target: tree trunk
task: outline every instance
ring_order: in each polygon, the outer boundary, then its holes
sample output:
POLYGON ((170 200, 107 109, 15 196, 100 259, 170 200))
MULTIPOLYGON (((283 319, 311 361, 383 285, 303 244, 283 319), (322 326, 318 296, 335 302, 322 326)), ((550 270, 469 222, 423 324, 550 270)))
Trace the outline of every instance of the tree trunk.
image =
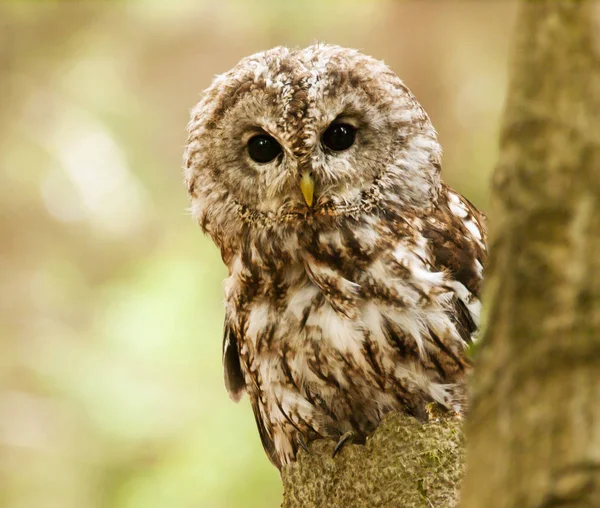
POLYGON ((517 28, 514 64, 501 143, 501 157, 494 176, 490 247, 491 255, 486 278, 487 329, 479 351, 467 427, 467 473, 461 497, 463 508, 500 507, 600 507, 600 61, 594 44, 592 7, 587 1, 525 1, 517 28))
MULTIPOLYGON (((513 75, 509 90, 500 157, 493 184, 493 208, 490 220, 490 260, 487 270, 485 302, 488 325, 477 352, 477 363, 467 426, 467 474, 461 494, 463 508, 501 507, 514 508, 587 507, 600 506, 600 60, 594 46, 592 7, 585 1, 525 0, 517 26, 513 75)), ((284 507, 337 506, 362 506, 455 507, 462 466, 460 420, 450 419, 424 425, 401 415, 389 416, 365 447, 351 446, 331 461, 332 442, 315 442, 310 456, 301 453, 299 462, 284 468, 284 507)))

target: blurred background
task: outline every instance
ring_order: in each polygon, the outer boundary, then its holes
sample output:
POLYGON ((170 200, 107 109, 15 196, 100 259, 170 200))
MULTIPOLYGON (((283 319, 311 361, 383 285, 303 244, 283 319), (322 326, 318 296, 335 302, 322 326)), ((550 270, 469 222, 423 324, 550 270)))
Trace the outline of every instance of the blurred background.
POLYGON ((353 47, 386 61, 404 80, 431 115, 445 149, 444 178, 485 210, 488 203, 487 183, 497 155, 497 136, 506 82, 506 66, 516 5, 508 0, 479 2, 431 1, 186 1, 85 3, 7 2, 0 4, 0 296, 0 507, 19 508, 279 507, 281 492, 279 474, 264 455, 247 398, 237 405, 230 401, 222 383, 221 346, 223 313, 221 280, 227 275, 216 249, 190 218, 180 169, 189 111, 215 74, 224 72, 244 56, 279 44, 304 46, 318 40, 353 47))

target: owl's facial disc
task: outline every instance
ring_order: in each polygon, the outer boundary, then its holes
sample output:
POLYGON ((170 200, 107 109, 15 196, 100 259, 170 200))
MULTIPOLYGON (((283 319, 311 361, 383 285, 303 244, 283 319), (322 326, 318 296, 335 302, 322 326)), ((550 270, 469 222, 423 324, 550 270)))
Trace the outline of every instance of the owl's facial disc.
POLYGON ((353 220, 361 213, 384 207, 387 202, 422 209, 427 208, 439 191, 441 150, 435 131, 425 111, 401 80, 383 63, 354 50, 326 45, 315 45, 300 51, 279 47, 247 57, 225 74, 218 76, 192 112, 186 156, 186 178, 194 212, 204 229, 217 237, 235 239, 245 225, 268 225, 286 232, 290 223, 296 227, 325 228, 346 217, 353 220))

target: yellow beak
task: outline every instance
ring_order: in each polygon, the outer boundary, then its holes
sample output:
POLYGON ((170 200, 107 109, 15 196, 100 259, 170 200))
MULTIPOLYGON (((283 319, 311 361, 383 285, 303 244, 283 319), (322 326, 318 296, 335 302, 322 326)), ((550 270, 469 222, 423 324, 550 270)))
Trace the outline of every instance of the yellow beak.
POLYGON ((308 206, 311 207, 313 203, 314 187, 314 180, 308 171, 306 171, 301 175, 300 188, 305 200, 308 206))

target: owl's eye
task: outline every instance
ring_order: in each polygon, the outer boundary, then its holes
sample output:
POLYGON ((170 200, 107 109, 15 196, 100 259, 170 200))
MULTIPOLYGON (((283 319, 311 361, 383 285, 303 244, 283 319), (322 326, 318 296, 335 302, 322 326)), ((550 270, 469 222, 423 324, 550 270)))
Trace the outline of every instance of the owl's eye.
POLYGON ((256 163, 266 163, 272 161, 281 153, 282 149, 279 143, 271 136, 264 134, 253 136, 248 142, 248 154, 256 163))
POLYGON ((354 143, 356 135, 356 128, 351 125, 343 123, 334 123, 328 127, 322 136, 322 143, 328 148, 335 151, 342 151, 351 147, 354 143))

